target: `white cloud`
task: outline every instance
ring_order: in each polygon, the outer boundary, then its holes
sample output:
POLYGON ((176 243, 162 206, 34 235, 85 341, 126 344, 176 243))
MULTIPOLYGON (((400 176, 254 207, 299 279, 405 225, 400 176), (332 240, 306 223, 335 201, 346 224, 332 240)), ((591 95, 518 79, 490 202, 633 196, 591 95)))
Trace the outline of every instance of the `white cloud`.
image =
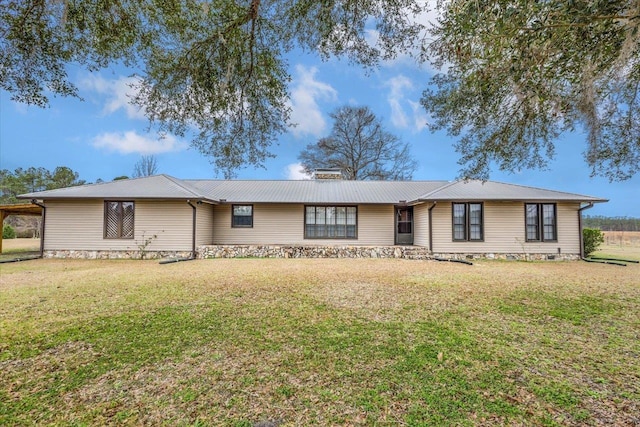
POLYGON ((144 155, 183 150, 187 147, 185 143, 179 140, 174 135, 169 135, 150 137, 144 135, 140 135, 134 131, 105 133, 96 136, 91 143, 95 147, 117 152, 124 154, 138 153, 144 155))
POLYGON ((415 132, 419 132, 427 126, 427 116, 419 102, 413 101, 406 98, 406 92, 414 90, 414 85, 410 79, 402 75, 398 75, 388 80, 385 85, 390 88, 387 98, 391 111, 391 121, 394 126, 401 129, 411 129, 415 132), (406 111, 407 106, 411 110, 409 115, 406 111))
POLYGON ((429 123, 428 117, 424 108, 419 102, 412 101, 408 100, 408 102, 412 110, 413 114, 413 127, 415 131, 419 132, 428 126, 428 121, 429 123))
POLYGON ((296 65, 296 76, 291 93, 290 105, 292 109, 291 118, 292 122, 296 124, 291 130, 295 137, 301 137, 305 135, 310 135, 318 137, 322 135, 326 128, 326 122, 318 104, 318 100, 333 101, 337 99, 337 91, 329 84, 316 80, 315 76, 318 70, 314 67, 306 67, 302 65, 296 65))
POLYGON ((402 75, 391 78, 385 85, 390 87, 390 92, 387 98, 391 109, 391 121, 393 125, 399 128, 405 128, 409 127, 409 121, 402 106, 402 102, 404 101, 404 93, 405 89, 413 90, 413 85, 410 79, 402 75))
POLYGON ((286 166, 285 170, 287 179, 292 180, 307 180, 311 179, 311 176, 305 173, 301 163, 293 163, 286 166))
POLYGON ((105 103, 103 110, 103 114, 111 114, 121 109, 124 110, 128 118, 133 119, 145 119, 145 110, 136 105, 131 104, 131 99, 138 93, 135 85, 139 82, 139 78, 133 77, 123 77, 113 80, 108 80, 99 75, 92 74, 80 81, 79 85, 81 88, 95 92, 106 97, 105 103))

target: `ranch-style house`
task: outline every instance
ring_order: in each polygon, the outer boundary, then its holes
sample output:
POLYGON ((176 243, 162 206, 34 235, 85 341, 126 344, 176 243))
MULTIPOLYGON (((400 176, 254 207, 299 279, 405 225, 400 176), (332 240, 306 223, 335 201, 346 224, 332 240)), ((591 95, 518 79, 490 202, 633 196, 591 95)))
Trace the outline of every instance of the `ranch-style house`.
POLYGON ((129 257, 201 257, 262 256, 300 257, 310 256, 415 258, 446 257, 454 258, 475 257, 518 259, 578 259, 581 255, 581 212, 604 199, 590 196, 490 181, 350 181, 340 179, 339 170, 318 171, 312 180, 187 180, 161 175, 24 194, 19 196, 41 206, 43 211, 42 252, 44 257, 120 258, 129 257))

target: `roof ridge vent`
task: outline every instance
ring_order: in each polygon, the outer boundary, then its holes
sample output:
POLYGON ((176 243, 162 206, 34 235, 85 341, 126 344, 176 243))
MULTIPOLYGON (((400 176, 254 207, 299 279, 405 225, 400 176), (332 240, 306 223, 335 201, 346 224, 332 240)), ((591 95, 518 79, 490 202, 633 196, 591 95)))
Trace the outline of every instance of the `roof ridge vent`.
POLYGON ((341 180, 343 177, 342 170, 339 168, 316 168, 313 174, 313 178, 317 180, 341 180))

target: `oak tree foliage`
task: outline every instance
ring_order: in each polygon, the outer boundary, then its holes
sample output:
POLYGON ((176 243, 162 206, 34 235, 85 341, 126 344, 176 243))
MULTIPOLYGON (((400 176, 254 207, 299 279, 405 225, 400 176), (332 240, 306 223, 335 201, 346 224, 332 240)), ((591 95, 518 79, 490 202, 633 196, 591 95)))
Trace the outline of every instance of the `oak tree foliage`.
POLYGON ((319 168, 340 168, 345 179, 354 180, 410 180, 417 166, 416 161, 412 158, 408 144, 402 144, 398 138, 384 129, 380 121, 368 107, 343 106, 330 114, 334 122, 329 136, 322 138, 315 143, 310 144, 300 153, 299 158, 304 170, 308 174, 319 168))
POLYGON ((18 101, 47 107, 50 96, 80 96, 68 73, 68 65, 93 71, 118 63, 140 70, 134 102, 143 108, 151 122, 161 132, 193 136, 192 144, 229 177, 241 165, 260 165, 271 155, 270 147, 291 124, 287 88, 290 78, 285 57, 295 49, 319 54, 323 59, 341 55, 368 68, 401 54, 418 54, 416 59, 443 67, 423 95, 422 103, 431 116, 432 129, 444 129, 457 138, 463 176, 487 178, 493 166, 508 171, 544 167, 554 155, 558 137, 565 131, 583 131, 587 141, 584 155, 594 174, 617 180, 628 179, 640 170, 640 117, 638 91, 640 84, 640 3, 635 0, 437 0, 439 17, 428 38, 424 39, 424 13, 434 2, 419 0, 5 0, 0 2, 0 87, 18 101), (378 31, 375 45, 367 38, 370 30, 378 31))
POLYGON ((0 3, 0 88, 9 91, 16 101, 43 106, 48 106, 50 96, 78 96, 78 89, 68 76, 67 64, 95 71, 117 62, 141 70, 133 102, 144 108, 149 119, 162 132, 170 132, 180 136, 195 134, 191 143, 230 177, 238 166, 261 165, 270 154, 269 147, 290 124, 287 85, 290 79, 285 56, 294 49, 317 52, 323 58, 339 55, 368 67, 375 66, 379 61, 419 47, 422 24, 411 19, 427 6, 424 2, 409 0, 208 0, 5 0, 0 3), (373 28, 379 32, 378 42, 373 47, 366 41, 367 30, 373 28))
POLYGON ((586 136, 585 158, 594 175, 606 176, 611 180, 627 180, 640 170, 640 4, 637 0, 557 0, 545 1, 523 0, 452 0, 439 2, 439 19, 432 32, 433 40, 422 52, 444 70, 432 80, 434 84, 424 92, 422 103, 432 117, 432 129, 446 129, 449 134, 459 138, 456 149, 461 154, 462 174, 467 177, 487 178, 493 164, 506 171, 544 167, 554 154, 556 140, 564 131, 582 131, 586 136))

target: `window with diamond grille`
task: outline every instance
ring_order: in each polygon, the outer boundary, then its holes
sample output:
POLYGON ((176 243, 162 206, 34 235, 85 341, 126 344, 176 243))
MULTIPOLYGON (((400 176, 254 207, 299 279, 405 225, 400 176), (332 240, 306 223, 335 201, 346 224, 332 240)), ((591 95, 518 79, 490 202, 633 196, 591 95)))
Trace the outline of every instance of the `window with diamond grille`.
POLYGON ((134 202, 128 201, 105 201, 105 214, 104 237, 108 239, 133 239, 134 235, 134 216, 135 206, 134 202))

